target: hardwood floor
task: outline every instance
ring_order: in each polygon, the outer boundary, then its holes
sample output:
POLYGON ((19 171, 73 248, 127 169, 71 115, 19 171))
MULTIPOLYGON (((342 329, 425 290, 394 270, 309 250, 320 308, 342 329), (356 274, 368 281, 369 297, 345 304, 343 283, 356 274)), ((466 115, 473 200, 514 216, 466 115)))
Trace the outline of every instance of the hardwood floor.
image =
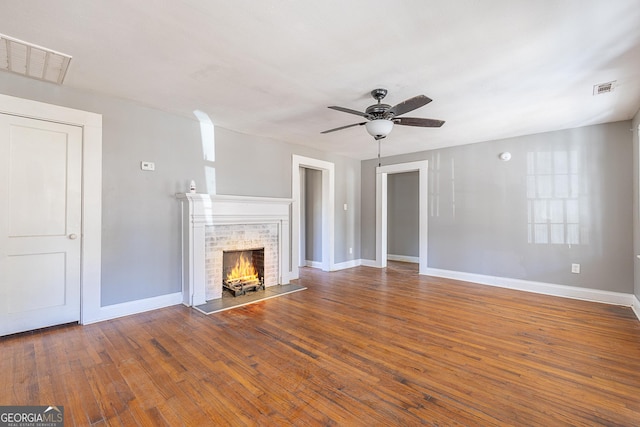
POLYGON ((551 297, 417 275, 413 265, 393 263, 385 270, 362 267, 331 273, 303 268, 299 283, 309 289, 207 317, 182 305, 87 326, 68 326, 0 339, 0 405, 64 405, 66 425, 141 425, 145 426, 262 425, 300 425, 563 426, 631 426, 640 424, 640 323, 629 308, 551 297))

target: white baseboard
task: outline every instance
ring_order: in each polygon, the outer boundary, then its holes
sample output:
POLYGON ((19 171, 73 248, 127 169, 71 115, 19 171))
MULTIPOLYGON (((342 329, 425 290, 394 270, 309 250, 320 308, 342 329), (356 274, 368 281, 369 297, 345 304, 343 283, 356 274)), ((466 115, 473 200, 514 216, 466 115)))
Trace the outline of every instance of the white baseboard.
POLYGON ((332 271, 334 271, 346 269, 356 267, 361 265, 361 260, 357 259, 359 260, 352 260, 334 264, 332 268, 332 271))
MULTIPOLYGON (((425 274, 427 275, 471 282, 480 284, 512 289, 542 294, 596 302, 633 307, 634 303, 635 296, 631 294, 563 285, 538 282, 484 275, 431 268, 428 268, 425 274)), ((640 309, 640 302, 636 309, 636 316, 640 309)))
POLYGON ((307 267, 318 268, 316 269, 321 269, 323 268, 323 264, 322 262, 307 260, 305 260, 305 264, 307 267))
POLYGON ((361 259, 360 261, 360 265, 370 267, 379 268, 378 264, 377 264, 376 260, 361 259))
POLYGON ((418 264, 420 260, 419 257, 402 255, 388 254, 387 256, 387 260, 392 261, 398 261, 403 262, 414 263, 418 264))
MULTIPOLYGON (((336 271, 356 267, 361 265, 361 260, 352 260, 343 262, 339 263, 336 263, 331 266, 330 271, 336 271)), ((305 263, 306 266, 309 267, 321 269, 323 268, 323 263, 321 262, 306 260, 305 263)))
POLYGON ((640 319, 640 300, 634 295, 632 295, 632 305, 631 307, 635 314, 639 321, 640 319))
MULTIPOLYGON (((419 264, 419 257, 415 257, 400 255, 394 255, 390 254, 386 257, 388 261, 396 261, 414 263, 419 264)), ((360 259, 360 265, 364 266, 378 268, 382 268, 377 264, 376 260, 360 259)))
POLYGON ((170 294, 140 300, 100 307, 99 311, 95 317, 87 319, 83 319, 83 324, 89 324, 148 311, 175 305, 181 304, 183 300, 181 291, 176 293, 170 294))

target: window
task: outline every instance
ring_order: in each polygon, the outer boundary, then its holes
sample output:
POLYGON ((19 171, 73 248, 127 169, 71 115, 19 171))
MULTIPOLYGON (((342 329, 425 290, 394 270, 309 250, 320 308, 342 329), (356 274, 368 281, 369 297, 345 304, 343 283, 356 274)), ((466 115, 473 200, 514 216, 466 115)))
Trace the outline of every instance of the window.
POLYGON ((579 172, 578 151, 552 151, 548 152, 527 152, 527 198, 528 220, 528 242, 538 244, 578 244, 585 243, 585 237, 580 228, 579 172))

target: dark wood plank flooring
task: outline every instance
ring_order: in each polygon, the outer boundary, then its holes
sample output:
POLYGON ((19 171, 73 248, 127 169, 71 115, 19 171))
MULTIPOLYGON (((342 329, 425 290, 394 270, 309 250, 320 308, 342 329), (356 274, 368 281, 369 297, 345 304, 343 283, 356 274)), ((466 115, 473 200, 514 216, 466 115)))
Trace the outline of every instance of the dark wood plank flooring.
POLYGON ((0 339, 0 405, 60 405, 65 407, 66 425, 181 426, 227 425, 504 426, 635 426, 640 425, 640 323, 629 308, 546 296, 417 275, 414 265, 393 263, 385 270, 362 267, 331 273, 302 268, 300 282, 308 290, 207 316, 182 305, 87 326, 66 326, 0 339))

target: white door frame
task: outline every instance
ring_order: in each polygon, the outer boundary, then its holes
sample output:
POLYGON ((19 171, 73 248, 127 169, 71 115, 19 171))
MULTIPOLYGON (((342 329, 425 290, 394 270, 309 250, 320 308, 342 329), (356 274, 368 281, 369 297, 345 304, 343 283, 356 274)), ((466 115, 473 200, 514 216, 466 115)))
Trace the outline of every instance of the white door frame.
POLYGON ((417 171, 419 174, 419 274, 427 274, 428 262, 428 193, 428 160, 420 161, 376 167, 376 257, 375 266, 384 269, 387 265, 387 185, 388 174, 417 171))
POLYGON ((0 94, 0 112, 2 113, 34 119, 51 121, 83 127, 82 180, 82 207, 81 292, 80 323, 85 324, 94 322, 100 318, 101 254, 101 215, 102 163, 102 116, 98 114, 20 98, 0 94))
POLYGON ((291 278, 296 280, 299 276, 300 257, 301 215, 300 203, 302 199, 301 192, 301 176, 300 171, 301 167, 322 171, 322 271, 334 271, 334 259, 335 197, 335 167, 334 163, 301 156, 292 155, 292 216, 291 220, 292 228, 292 240, 291 245, 292 251, 291 278))

